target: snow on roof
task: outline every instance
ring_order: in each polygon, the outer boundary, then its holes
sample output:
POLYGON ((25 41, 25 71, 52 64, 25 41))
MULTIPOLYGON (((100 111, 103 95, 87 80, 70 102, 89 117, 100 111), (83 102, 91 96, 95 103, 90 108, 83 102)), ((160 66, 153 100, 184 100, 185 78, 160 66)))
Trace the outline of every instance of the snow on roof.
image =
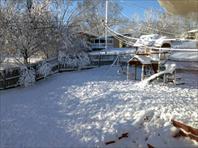
MULTIPOLYGON (((152 34, 150 35, 143 35, 135 42, 134 46, 137 47, 142 47, 147 46, 152 47, 150 46, 161 47, 164 43, 168 43, 171 44, 171 47, 178 48, 188 48, 192 49, 197 48, 198 42, 197 40, 181 39, 171 38, 173 39, 168 38, 165 36, 161 36, 157 34, 152 34)), ((195 32, 197 30, 191 30, 195 32)))
POLYGON ((91 36, 97 37, 97 35, 89 32, 84 31, 86 32, 80 31, 78 32, 77 33, 77 34, 81 34, 91 36))
POLYGON ((140 55, 135 55, 135 56, 128 61, 128 62, 134 60, 132 59, 137 59, 139 61, 143 64, 151 64, 151 58, 146 56, 140 55))
POLYGON ((148 35, 144 35, 140 36, 140 38, 135 42, 134 46, 137 47, 148 46, 152 46, 155 42, 157 38, 158 40, 160 36, 157 34, 152 34, 148 35))
POLYGON ((154 46, 161 47, 162 46, 165 41, 166 43, 172 41, 172 39, 167 39, 167 37, 165 36, 163 36, 161 37, 156 40, 155 41, 154 46))

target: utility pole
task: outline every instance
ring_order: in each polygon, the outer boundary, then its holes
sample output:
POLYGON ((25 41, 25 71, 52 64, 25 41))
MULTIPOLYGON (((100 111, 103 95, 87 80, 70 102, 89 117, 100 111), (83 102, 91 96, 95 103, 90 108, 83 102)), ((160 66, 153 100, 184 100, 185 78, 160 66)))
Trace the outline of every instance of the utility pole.
POLYGON ((107 26, 108 20, 107 22, 108 18, 108 0, 106 0, 105 7, 105 50, 107 50, 107 43, 108 45, 107 36, 107 26))

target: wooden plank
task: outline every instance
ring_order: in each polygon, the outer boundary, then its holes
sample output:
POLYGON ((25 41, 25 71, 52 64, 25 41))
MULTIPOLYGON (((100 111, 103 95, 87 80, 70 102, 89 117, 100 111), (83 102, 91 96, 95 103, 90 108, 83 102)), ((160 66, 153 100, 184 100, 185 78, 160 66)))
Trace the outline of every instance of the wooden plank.
POLYGON ((179 132, 177 132, 173 137, 177 138, 178 137, 182 137, 180 136, 185 137, 189 137, 189 138, 198 142, 198 137, 190 133, 186 133, 180 129, 179 132))
POLYGON ((191 133, 197 136, 198 136, 198 129, 192 127, 178 121, 176 121, 173 119, 171 120, 173 125, 174 126, 178 128, 180 128, 184 130, 189 133, 191 133))
POLYGON ((19 76, 20 75, 16 76, 5 78, 5 80, 10 80, 15 79, 21 77, 19 76))
POLYGON ((149 144, 147 144, 147 147, 150 148, 155 148, 153 145, 149 144))
POLYGON ((12 85, 7 85, 6 88, 13 88, 19 86, 19 84, 10 84, 12 85))
POLYGON ((112 144, 117 142, 113 140, 111 141, 105 142, 106 145, 112 144))
POLYGON ((128 132, 127 133, 123 133, 120 137, 117 138, 120 140, 124 138, 128 138, 128 132))

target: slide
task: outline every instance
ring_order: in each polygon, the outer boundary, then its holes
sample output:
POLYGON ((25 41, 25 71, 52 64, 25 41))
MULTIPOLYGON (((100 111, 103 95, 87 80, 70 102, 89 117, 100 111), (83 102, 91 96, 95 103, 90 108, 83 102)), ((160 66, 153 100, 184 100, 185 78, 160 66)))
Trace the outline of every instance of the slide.
POLYGON ((175 71, 176 67, 176 65, 174 64, 170 64, 172 65, 165 65, 166 69, 164 71, 160 71, 160 72, 154 74, 148 78, 143 80, 142 82, 147 84, 151 81, 157 78, 162 75, 167 74, 171 74, 175 71))

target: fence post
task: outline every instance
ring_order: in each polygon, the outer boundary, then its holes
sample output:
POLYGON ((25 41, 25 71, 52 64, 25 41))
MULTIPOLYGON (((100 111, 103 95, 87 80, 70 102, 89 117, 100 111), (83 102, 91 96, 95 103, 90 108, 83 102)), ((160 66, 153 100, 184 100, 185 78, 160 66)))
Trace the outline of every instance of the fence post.
POLYGON ((6 70, 4 68, 3 73, 3 87, 5 90, 6 86, 6 70))
POLYGON ((99 66, 100 68, 101 59, 101 55, 99 55, 98 67, 99 66))

